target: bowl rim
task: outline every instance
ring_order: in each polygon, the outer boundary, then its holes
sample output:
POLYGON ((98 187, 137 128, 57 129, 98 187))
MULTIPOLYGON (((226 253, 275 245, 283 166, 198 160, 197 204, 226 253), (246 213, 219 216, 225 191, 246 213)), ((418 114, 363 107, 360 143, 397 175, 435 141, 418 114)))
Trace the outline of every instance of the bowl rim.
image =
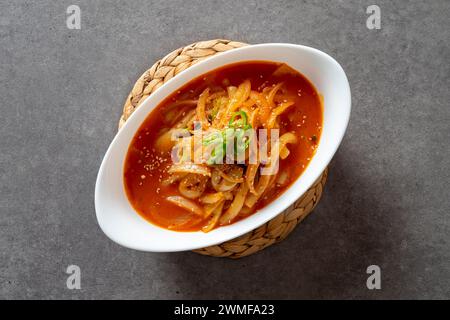
MULTIPOLYGON (((95 210, 98 223, 103 232, 113 241, 125 247, 141 251, 154 252, 171 252, 193 250, 215 245, 225 242, 243 235, 257 228, 273 219, 284 211, 307 192, 307 191, 320 176, 334 156, 341 143, 348 125, 351 111, 351 95, 349 83, 345 72, 338 62, 329 55, 317 49, 302 45, 283 43, 264 43, 241 47, 214 55, 184 70, 166 82, 157 90, 145 99, 119 130, 111 142, 102 160, 96 181, 95 190, 95 210), (119 237, 106 226, 104 219, 106 215, 101 215, 99 207, 101 180, 105 172, 105 163, 110 158, 113 147, 121 134, 130 126, 132 121, 139 121, 133 132, 133 136, 151 112, 169 95, 180 87, 199 76, 206 73, 229 64, 247 61, 257 61, 263 59, 254 59, 247 57, 239 58, 232 62, 221 62, 225 56, 231 56, 258 48, 281 48, 279 47, 303 50, 327 60, 333 64, 343 78, 345 91, 343 104, 348 107, 341 113, 344 124, 340 129, 338 138, 325 162, 317 168, 312 177, 306 185, 303 192, 297 194, 295 198, 287 200, 280 204, 275 212, 260 219, 251 226, 242 226, 241 230, 236 232, 221 232, 220 230, 241 224, 252 216, 250 216, 229 226, 225 226, 215 229, 208 234, 217 233, 215 240, 198 241, 196 245, 185 243, 169 248, 156 245, 152 246, 128 242, 119 237), (152 101, 156 101, 145 114, 136 111, 152 101), (176 86, 164 94, 162 88, 176 86), (187 78, 179 85, 172 85, 184 77, 187 78), (195 73, 209 64, 208 70, 203 70, 199 74, 195 73), (131 120, 141 116, 140 120, 131 120)), ((146 223, 169 232, 191 234, 205 234, 200 231, 194 232, 181 232, 168 230, 152 223, 144 218, 138 213, 133 212, 146 223)), ((308 171, 308 166, 299 177, 283 194, 292 189, 297 181, 308 171)), ((269 204, 280 203, 280 196, 269 204)), ((305 76, 312 84, 316 86, 312 80, 305 76)), ((129 201, 126 193, 125 198, 129 201)))

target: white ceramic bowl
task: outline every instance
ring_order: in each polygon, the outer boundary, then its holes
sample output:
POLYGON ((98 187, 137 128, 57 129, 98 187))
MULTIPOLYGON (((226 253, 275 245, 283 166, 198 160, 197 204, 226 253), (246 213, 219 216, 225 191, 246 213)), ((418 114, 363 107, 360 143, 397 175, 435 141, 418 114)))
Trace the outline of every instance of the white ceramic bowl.
POLYGON ((167 82, 145 100, 139 108, 135 111, 115 137, 107 150, 98 173, 95 191, 95 208, 100 227, 109 238, 123 246, 142 251, 167 252, 189 250, 215 245, 242 235, 260 226, 276 216, 292 204, 314 183, 332 159, 344 135, 349 119, 351 107, 351 97, 349 84, 345 73, 340 65, 330 56, 316 49, 300 45, 286 44, 260 44, 240 48, 216 55, 189 68, 167 82), (324 99, 324 109, 323 130, 317 151, 305 171, 292 186, 273 202, 249 217, 231 225, 217 228, 208 233, 198 232, 182 232, 170 231, 152 224, 140 216, 130 205, 124 190, 123 173, 124 162, 129 145, 135 133, 149 113, 165 98, 190 80, 219 67, 232 63, 253 60, 283 62, 297 70, 310 80, 324 99))

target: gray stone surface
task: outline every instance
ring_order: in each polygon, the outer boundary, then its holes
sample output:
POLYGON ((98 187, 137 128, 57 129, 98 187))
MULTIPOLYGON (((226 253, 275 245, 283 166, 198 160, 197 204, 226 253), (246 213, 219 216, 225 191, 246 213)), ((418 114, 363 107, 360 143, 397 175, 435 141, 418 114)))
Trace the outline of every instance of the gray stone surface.
POLYGON ((445 0, 425 1, 118 1, 0 1, 0 183, 0 298, 67 298, 71 299, 114 298, 213 298, 345 298, 450 298, 450 293, 450 152, 449 33, 450 2, 445 0), (157 59, 173 49, 189 43, 219 37, 254 43, 269 42, 288 42, 313 46, 334 56, 346 71, 352 88, 353 110, 347 134, 332 164, 325 195, 316 210, 287 240, 256 255, 237 261, 204 257, 190 252, 166 254, 142 253, 123 248, 110 241, 97 226, 94 209, 94 183, 102 157, 115 133, 123 102, 134 80, 157 59), (366 7, 374 2, 382 8, 382 30, 366 29, 366 7), (374 263, 382 268, 382 289, 371 291, 366 288, 366 267, 374 263), (82 11, 82 30, 67 30, 65 9, 71 4, 78 4, 82 11), (65 269, 71 264, 80 265, 82 290, 67 290, 65 269))

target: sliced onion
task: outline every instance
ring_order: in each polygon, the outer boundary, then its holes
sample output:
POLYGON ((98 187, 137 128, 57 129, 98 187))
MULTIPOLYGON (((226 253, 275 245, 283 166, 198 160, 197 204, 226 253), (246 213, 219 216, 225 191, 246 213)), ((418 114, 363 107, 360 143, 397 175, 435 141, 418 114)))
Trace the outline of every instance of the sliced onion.
POLYGON ((164 186, 167 186, 176 182, 180 180, 185 176, 188 175, 185 173, 173 173, 175 174, 170 174, 168 177, 163 180, 161 184, 164 186))
POLYGON ((243 181, 243 169, 238 166, 233 165, 229 166, 223 166, 223 169, 219 168, 217 168, 221 177, 226 180, 233 183, 242 183, 243 181))
POLYGON ((188 111, 183 117, 181 120, 176 123, 175 128, 181 129, 179 128, 185 128, 189 126, 189 124, 195 116, 195 109, 188 111))
POLYGON ((257 184, 255 189, 256 193, 254 195, 253 193, 248 196, 245 200, 245 205, 248 207, 252 208, 268 187, 272 176, 266 175, 262 175, 259 180, 257 184))
POLYGON ((244 204, 245 199, 249 189, 246 183, 242 183, 239 188, 237 193, 234 198, 230 206, 225 213, 221 216, 219 221, 221 225, 228 224, 238 215, 244 204))
POLYGON ((274 109, 273 109, 267 122, 267 128, 269 129, 274 128, 276 121, 277 117, 287 110, 290 106, 294 105, 294 102, 289 101, 287 102, 280 103, 279 106, 274 109))
POLYGON ((196 115, 201 123, 204 130, 210 125, 207 119, 206 112, 206 104, 209 94, 209 87, 202 92, 202 93, 199 97, 199 98, 196 109, 196 115))
POLYGON ((203 195, 199 200, 203 203, 208 204, 216 203, 224 199, 224 193, 220 192, 215 192, 217 193, 211 193, 203 195))
POLYGON ((203 209, 194 202, 181 196, 170 196, 166 198, 166 200, 182 208, 187 210, 187 211, 195 214, 202 217, 204 216, 204 212, 203 209))
POLYGON ((224 205, 225 202, 223 200, 214 210, 212 213, 212 217, 209 221, 207 225, 202 228, 202 231, 206 233, 207 232, 211 231, 216 225, 222 213, 224 205))
POLYGON ((281 186, 287 183, 289 176, 288 172, 284 170, 282 172, 278 174, 277 178, 276 183, 281 186))
POLYGON ((209 168, 208 167, 204 165, 200 165, 189 162, 184 162, 179 164, 175 164, 170 167, 168 171, 170 173, 193 173, 202 175, 207 176, 211 176, 211 172, 209 168))
POLYGON ((250 164, 247 166, 246 177, 246 182, 248 186, 251 193, 256 194, 254 183, 255 183, 255 179, 259 165, 260 164, 250 164))
POLYGON ((291 132, 287 132, 282 135, 279 140, 280 140, 280 147, 282 147, 288 143, 296 143, 297 141, 296 135, 291 132))
POLYGON ((191 214, 187 214, 180 217, 177 217, 175 221, 170 226, 169 224, 168 229, 179 229, 183 227, 193 226, 194 225, 199 223, 202 219, 196 215, 191 214))
POLYGON ((176 144, 176 140, 171 138, 173 137, 172 136, 173 130, 168 130, 162 134, 158 137, 155 143, 155 146, 158 151, 166 152, 170 152, 175 144, 176 144))
POLYGON ((222 201, 215 203, 210 204, 206 204, 204 207, 205 218, 208 218, 215 209, 225 201, 223 199, 222 201))
POLYGON ((288 146, 284 146, 280 151, 280 154, 279 155, 281 159, 285 159, 289 156, 290 152, 288 148, 286 147, 288 146))
POLYGON ((206 187, 206 182, 207 184, 208 177, 204 176, 205 175, 193 174, 191 173, 182 179, 179 185, 179 190, 182 195, 188 198, 193 199, 200 197, 203 193, 206 187))
POLYGON ((218 169, 214 169, 211 175, 211 183, 214 189, 221 192, 232 190, 237 184, 238 183, 228 181, 222 178, 218 169))

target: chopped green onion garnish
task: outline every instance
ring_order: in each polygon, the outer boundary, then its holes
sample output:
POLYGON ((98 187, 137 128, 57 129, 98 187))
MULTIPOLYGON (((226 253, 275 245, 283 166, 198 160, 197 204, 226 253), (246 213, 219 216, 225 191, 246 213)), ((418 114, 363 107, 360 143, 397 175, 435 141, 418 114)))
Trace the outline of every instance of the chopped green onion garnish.
POLYGON ((235 128, 240 126, 242 127, 246 127, 247 125, 247 119, 248 119, 247 115, 244 111, 240 110, 242 111, 238 111, 233 114, 229 122, 229 126, 235 128), (240 118, 240 122, 239 120, 235 122, 235 120, 238 115, 240 118))

